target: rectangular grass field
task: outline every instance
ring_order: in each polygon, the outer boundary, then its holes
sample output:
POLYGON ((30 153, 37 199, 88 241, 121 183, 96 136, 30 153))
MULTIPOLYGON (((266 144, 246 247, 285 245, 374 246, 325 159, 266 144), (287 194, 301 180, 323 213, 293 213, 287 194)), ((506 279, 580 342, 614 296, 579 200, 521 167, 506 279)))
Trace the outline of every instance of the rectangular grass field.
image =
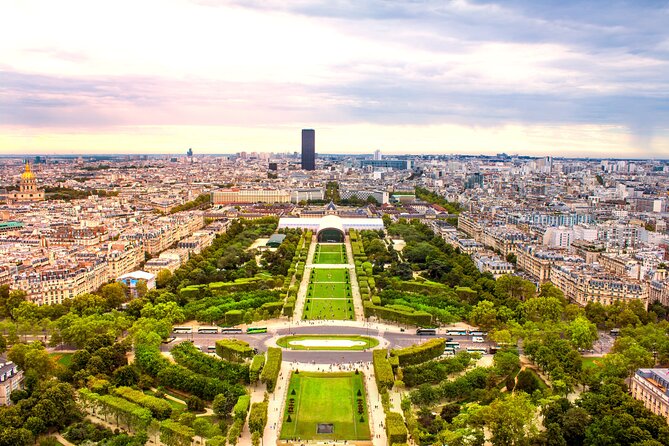
POLYGON ((284 408, 283 419, 280 435, 280 439, 285 440, 295 439, 308 440, 370 440, 371 435, 369 427, 365 392, 362 374, 348 373, 327 373, 301 372, 292 374, 284 408), (318 424, 331 424, 333 428, 331 433, 318 433, 318 424))
POLYGON ((311 282, 338 282, 343 283, 348 282, 348 271, 345 269, 319 268, 312 269, 311 282))
POLYGON ((314 262, 318 264, 340 264, 347 263, 346 258, 345 248, 344 244, 325 245, 319 244, 317 248, 315 257, 314 262))
POLYGON ((346 299, 312 299, 305 303, 304 312, 305 319, 314 320, 351 320, 355 317, 353 303, 349 304, 346 299))
POLYGON ((343 283, 316 283, 308 287, 307 298, 324 299, 338 299, 351 298, 351 294, 350 285, 343 283))

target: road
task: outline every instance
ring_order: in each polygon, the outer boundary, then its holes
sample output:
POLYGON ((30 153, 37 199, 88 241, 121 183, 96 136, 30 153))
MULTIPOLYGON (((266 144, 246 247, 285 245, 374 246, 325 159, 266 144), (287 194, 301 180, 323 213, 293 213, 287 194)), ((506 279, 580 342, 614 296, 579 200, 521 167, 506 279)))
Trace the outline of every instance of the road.
MULTIPOLYGON (((374 337, 387 340, 390 348, 401 348, 427 341, 436 336, 418 336, 412 331, 400 332, 394 327, 372 324, 371 327, 342 325, 290 326, 271 330, 264 334, 200 334, 196 333, 175 335, 176 339, 168 344, 163 344, 162 349, 168 351, 176 345, 186 340, 191 341, 206 352, 207 346, 214 346, 217 340, 224 339, 239 339, 248 342, 251 347, 255 348, 260 352, 266 351, 268 347, 272 345, 275 338, 288 335, 312 334, 319 335, 361 335, 374 337)), ((301 351, 284 349, 283 356, 284 361, 301 363, 332 364, 343 362, 349 363, 371 361, 372 354, 370 350, 360 352, 352 351, 342 352, 324 351, 301 351)), ((460 349, 473 348, 489 348, 494 346, 494 342, 474 343, 471 336, 448 336, 444 334, 440 334, 435 337, 446 338, 453 338, 453 341, 460 343, 460 349)))

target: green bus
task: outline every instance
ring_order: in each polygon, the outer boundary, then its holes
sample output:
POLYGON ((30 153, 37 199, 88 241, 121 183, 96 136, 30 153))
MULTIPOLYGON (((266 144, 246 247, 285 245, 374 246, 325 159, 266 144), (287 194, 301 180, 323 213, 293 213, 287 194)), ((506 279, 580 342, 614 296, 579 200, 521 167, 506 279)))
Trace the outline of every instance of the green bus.
POLYGON ((247 335, 248 334, 267 333, 267 328, 265 327, 248 327, 246 331, 247 335))

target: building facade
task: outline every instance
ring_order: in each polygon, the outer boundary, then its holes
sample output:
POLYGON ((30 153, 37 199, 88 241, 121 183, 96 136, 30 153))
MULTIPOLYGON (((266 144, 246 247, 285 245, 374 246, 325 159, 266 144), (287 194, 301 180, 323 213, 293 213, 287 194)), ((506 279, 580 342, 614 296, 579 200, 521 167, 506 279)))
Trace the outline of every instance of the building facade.
POLYGON ((302 129, 302 143, 301 162, 301 166, 303 170, 315 170, 315 130, 311 129, 302 129))
POLYGON ((669 369, 665 368, 652 368, 650 369, 638 369, 631 380, 631 388, 632 396, 636 399, 642 401, 645 407, 655 414, 664 418, 669 422, 669 369))
POLYGON ((45 199, 45 195, 44 191, 38 188, 36 178, 34 174, 31 170, 30 164, 26 162, 25 167, 25 171, 22 173, 18 192, 9 192, 7 195, 7 203, 22 202, 27 202, 42 201, 45 199))

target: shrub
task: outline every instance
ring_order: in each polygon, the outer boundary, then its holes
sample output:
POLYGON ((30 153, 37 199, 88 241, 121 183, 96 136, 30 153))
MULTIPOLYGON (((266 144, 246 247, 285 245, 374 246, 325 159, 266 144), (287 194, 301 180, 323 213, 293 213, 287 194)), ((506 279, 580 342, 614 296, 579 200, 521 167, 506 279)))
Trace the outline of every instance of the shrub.
POLYGON ((201 398, 200 398, 196 396, 190 396, 187 400, 187 407, 189 411, 196 412, 200 412, 204 411, 205 405, 201 398))
POLYGON ((253 355, 253 350, 247 342, 235 339, 222 339, 217 341, 216 342, 216 353, 223 359, 230 361, 241 362, 252 357, 253 355))
POLYGON ((233 417, 235 420, 240 419, 243 421, 245 420, 250 406, 250 395, 246 394, 239 397, 232 411, 233 417))
POLYGON ((263 402, 259 402, 253 403, 250 411, 248 425, 249 423, 249 429, 252 433, 257 432, 261 434, 264 430, 267 420, 268 402, 266 398, 263 402))
POLYGON ((249 378, 252 383, 256 383, 260 377, 261 372, 265 363, 265 355, 257 355, 253 357, 253 359, 249 371, 249 378))
POLYGON ((172 407, 168 402, 163 399, 145 394, 143 392, 124 386, 114 389, 114 393, 118 396, 135 403, 147 409, 151 412, 152 416, 160 420, 169 418, 172 412, 172 407))
POLYGON ((282 350, 279 348, 269 347, 267 353, 267 358, 264 367, 260 376, 262 382, 265 383, 269 392, 273 392, 277 381, 281 366, 282 358, 282 350))
POLYGON ((243 321, 243 316, 242 311, 238 310, 230 310, 225 313, 225 324, 231 326, 241 324, 243 321))
POLYGON ((396 356, 399 361, 399 365, 402 366, 417 364, 431 360, 441 355, 444 351, 445 339, 441 338, 432 339, 424 343, 415 345, 405 348, 391 351, 391 356, 396 356))
POLYGON ((386 412, 386 428, 388 439, 388 443, 392 444, 399 443, 406 443, 408 434, 408 432, 403 420, 402 415, 396 412, 386 412))
POLYGON ((379 389, 383 388, 390 389, 393 387, 394 381, 394 377, 391 365, 386 356, 386 350, 373 350, 373 364, 376 381, 379 389))

